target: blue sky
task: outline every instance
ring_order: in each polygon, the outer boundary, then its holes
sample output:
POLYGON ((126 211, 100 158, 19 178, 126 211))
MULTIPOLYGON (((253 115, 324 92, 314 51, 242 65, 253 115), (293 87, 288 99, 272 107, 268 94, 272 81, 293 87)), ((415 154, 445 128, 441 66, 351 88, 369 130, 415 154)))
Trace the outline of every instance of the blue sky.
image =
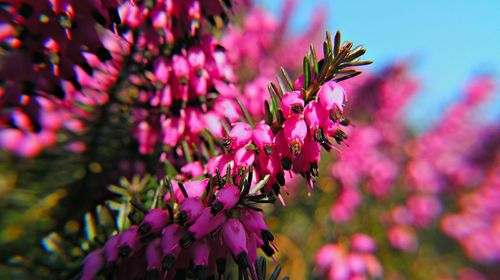
MULTIPOLYGON (((296 30, 304 29, 317 6, 328 8, 327 28, 333 32, 340 28, 344 38, 364 45, 367 49, 366 58, 376 61, 371 68, 379 68, 398 58, 415 58, 414 71, 422 82, 422 89, 411 105, 407 117, 410 122, 418 128, 422 129, 430 126, 448 104, 458 97, 465 83, 475 75, 481 73, 491 73, 496 77, 497 83, 500 87, 500 1, 495 0, 459 1, 444 0, 436 1, 429 0, 411 1, 392 0, 380 1, 361 0, 357 1, 333 0, 298 0, 299 4, 296 10, 292 28, 296 30)), ((492 102, 484 110, 489 119, 500 120, 500 93, 498 89, 492 102)), ((283 0, 257 0, 256 2, 265 6, 273 12, 279 15, 283 0)))

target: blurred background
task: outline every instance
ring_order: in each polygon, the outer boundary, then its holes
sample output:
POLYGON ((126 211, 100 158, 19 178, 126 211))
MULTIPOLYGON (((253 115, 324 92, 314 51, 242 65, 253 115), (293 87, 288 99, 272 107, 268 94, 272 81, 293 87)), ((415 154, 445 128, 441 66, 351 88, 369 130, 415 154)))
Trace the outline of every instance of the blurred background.
MULTIPOLYGON (((362 44, 368 49, 366 57, 376 62, 370 68, 379 69, 398 59, 410 60, 412 70, 422 82, 420 91, 406 113, 406 117, 413 127, 420 131, 430 127, 449 104, 458 98, 465 82, 480 74, 491 74, 498 80, 500 76, 500 1, 402 1, 392 0, 380 2, 375 1, 297 0, 297 6, 291 18, 291 30, 296 32, 306 29, 310 20, 324 13, 326 17, 326 26, 330 31, 341 30, 345 39, 362 44)), ((485 106, 483 113, 486 119, 500 119, 500 95, 498 89, 493 100, 485 106)), ((272 12, 275 16, 280 17, 284 0, 257 0, 256 2, 272 12)))

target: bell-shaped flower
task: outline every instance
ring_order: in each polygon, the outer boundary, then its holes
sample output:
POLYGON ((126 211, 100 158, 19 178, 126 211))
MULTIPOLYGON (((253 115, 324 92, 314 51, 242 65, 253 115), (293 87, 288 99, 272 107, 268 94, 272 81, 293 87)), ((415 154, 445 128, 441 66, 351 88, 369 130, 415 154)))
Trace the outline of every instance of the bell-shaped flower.
POLYGON ((252 140, 255 145, 260 149, 264 151, 267 155, 271 154, 272 150, 272 147, 274 136, 270 126, 263 122, 259 122, 261 123, 257 124, 252 133, 252 140))
POLYGON ((139 235, 137 231, 138 226, 134 225, 128 229, 126 230, 121 234, 118 247, 119 249, 118 253, 120 257, 125 258, 129 256, 134 254, 140 246, 139 241, 140 236, 139 235))
POLYGON ((318 93, 318 97, 319 101, 323 108, 329 111, 333 110, 337 107, 343 113, 343 105, 346 97, 345 90, 337 83, 333 81, 329 81, 322 85, 318 93))
POLYGON ((241 147, 236 151, 234 155, 234 159, 235 167, 237 171, 242 172, 242 174, 246 173, 255 160, 255 152, 249 150, 245 147, 241 147))
POLYGON ((226 184, 217 192, 216 197, 212 205, 211 210, 214 215, 222 210, 227 210, 231 209, 238 203, 240 196, 240 192, 239 188, 232 184, 226 184))
POLYGON ((216 174, 217 169, 219 171, 221 176, 226 176, 226 174, 228 166, 231 166, 231 170, 233 165, 234 166, 233 156, 229 154, 224 154, 216 157, 212 157, 207 163, 206 168, 207 168, 207 172, 211 174, 216 174))
POLYGON ((290 92, 286 92, 283 96, 280 106, 285 118, 294 117, 296 117, 301 116, 304 108, 304 101, 303 99, 300 91, 292 91, 290 92))
POLYGON ((180 202, 179 207, 179 212, 178 217, 179 223, 184 224, 190 224, 196 220, 202 212, 204 208, 203 204, 199 198, 190 197, 185 199, 180 202))
POLYGON ((235 149, 246 145, 251 141, 252 137, 252 130, 251 126, 247 123, 243 122, 237 122, 233 124, 233 126, 228 135, 225 143, 228 148, 235 149))
MULTIPOLYGON (((189 197, 196 198, 200 198, 203 194, 205 191, 209 181, 208 177, 204 179, 200 180, 193 180, 187 181, 183 183, 182 184, 188 196, 189 197)), ((184 194, 180 187, 178 182, 172 180, 172 185, 174 193, 174 196, 177 202, 181 202, 185 199, 187 198, 184 194)))
POLYGON ((162 270, 167 271, 171 269, 174 265, 176 259, 179 255, 182 249, 178 243, 179 240, 185 232, 184 228, 176 224, 170 224, 163 230, 161 240, 161 251, 163 255, 162 266, 162 270))
POLYGON ((118 249, 120 238, 120 234, 116 234, 112 236, 106 241, 106 242, 103 248, 104 253, 106 261, 108 264, 112 264, 116 262, 118 259, 118 255, 119 247, 118 249))
POLYGON ((179 241, 179 244, 184 248, 189 246, 196 240, 198 240, 211 232, 215 230, 223 224, 226 219, 225 213, 219 213, 215 215, 212 215, 211 208, 205 208, 201 214, 195 222, 182 237, 179 241))
POLYGON ((290 150, 294 156, 298 156, 300 153, 304 144, 305 139, 308 131, 306 122, 300 118, 289 118, 284 122, 283 127, 284 135, 290 150))
POLYGON ((83 264, 82 275, 80 279, 85 280, 91 280, 96 279, 97 274, 104 265, 105 261, 104 257, 102 253, 102 249, 98 249, 94 251, 93 251, 86 256, 83 262, 83 264))
POLYGON ((145 216, 142 222, 139 226, 137 230, 140 235, 145 235, 151 233, 157 233, 161 231, 168 223, 168 213, 165 211, 161 209, 151 209, 145 216))
POLYGON ((190 71, 190 67, 188 62, 186 58, 184 56, 180 55, 173 55, 172 60, 172 65, 173 71, 175 76, 179 78, 188 79, 190 71))
POLYGON ((146 247, 146 253, 147 273, 152 276, 156 275, 157 276, 159 275, 159 271, 161 267, 161 238, 158 237, 149 242, 149 243, 146 247))
POLYGON ((192 258, 197 280, 198 279, 206 279, 208 275, 208 267, 210 252, 210 246, 207 238, 203 238, 198 240, 193 244, 192 251, 193 258, 192 258))
POLYGON ((242 224, 238 219, 234 218, 229 218, 224 224, 222 228, 222 233, 225 245, 229 248, 230 252, 234 255, 239 265, 244 267, 248 266, 247 243, 247 235, 245 229, 242 224))
POLYGON ((373 238, 368 235, 360 233, 355 233, 351 238, 351 246, 354 251, 366 253, 373 253, 376 249, 376 244, 373 238))

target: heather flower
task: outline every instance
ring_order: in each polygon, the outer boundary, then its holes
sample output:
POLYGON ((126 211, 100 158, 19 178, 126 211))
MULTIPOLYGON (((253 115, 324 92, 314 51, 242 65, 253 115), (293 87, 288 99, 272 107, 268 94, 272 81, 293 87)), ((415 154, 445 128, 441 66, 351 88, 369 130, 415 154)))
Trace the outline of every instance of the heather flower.
POLYGON ((305 139, 308 131, 306 122, 302 119, 296 118, 290 118, 285 121, 283 126, 284 136, 287 142, 287 144, 291 152, 294 156, 298 156, 300 153, 304 144, 305 139))
POLYGON ((251 141, 252 137, 252 129, 250 125, 246 123, 240 122, 236 122, 238 123, 234 123, 232 128, 227 136, 225 145, 229 148, 234 149, 241 147, 247 144, 251 141))
POLYGON ((217 192, 216 197, 212 205, 212 209, 211 210, 213 214, 217 213, 221 210, 226 210, 231 209, 238 203, 240 196, 240 192, 239 188, 232 184, 226 184, 217 192))
POLYGON ((304 101, 303 99, 300 91, 292 91, 284 94, 280 105, 281 105, 281 109, 285 117, 286 118, 293 117, 297 117, 301 116, 304 109, 304 101))
POLYGON ((329 111, 336 109, 343 113, 343 107, 346 96, 345 91, 340 85, 333 81, 329 81, 322 85, 318 93, 318 97, 319 101, 323 108, 329 111))
POLYGON ((104 265, 105 261, 102 254, 102 250, 101 249, 97 249, 86 256, 83 266, 81 279, 86 280, 96 279, 95 278, 99 271, 104 265))
POLYGON ((137 229, 139 234, 144 235, 152 233, 157 233, 159 232, 167 225, 168 221, 168 214, 164 210, 158 209, 152 209, 147 213, 142 222, 137 229))

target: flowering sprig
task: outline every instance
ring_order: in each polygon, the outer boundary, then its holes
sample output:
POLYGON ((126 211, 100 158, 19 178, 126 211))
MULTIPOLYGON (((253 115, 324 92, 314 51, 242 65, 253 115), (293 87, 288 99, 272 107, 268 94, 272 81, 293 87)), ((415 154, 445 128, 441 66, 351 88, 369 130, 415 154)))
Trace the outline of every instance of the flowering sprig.
MULTIPOLYGON (((147 265, 135 267, 138 276, 154 272, 164 275, 177 275, 188 271, 202 278, 216 273, 223 276, 226 256, 232 255, 243 276, 257 279, 255 264, 258 247, 268 256, 273 256, 277 248, 273 243, 274 238, 260 213, 262 203, 272 203, 277 196, 284 203, 281 193, 282 188, 286 191, 287 172, 304 176, 307 180, 309 189, 313 188, 322 146, 330 150, 333 144, 330 138, 342 143, 338 135, 346 135, 339 129, 346 93, 337 82, 317 79, 314 83, 296 89, 285 71, 282 75, 289 85, 289 92, 282 88, 272 92, 274 102, 271 125, 261 122, 255 125, 244 107, 240 106, 247 121, 227 122, 223 139, 218 139, 210 131, 207 135, 220 145, 220 150, 213 150, 216 154, 209 158, 205 167, 199 166, 189 171, 190 175, 180 173, 164 182, 164 189, 170 190, 164 195, 164 202, 145 212, 142 221, 133 222, 132 226, 106 242, 105 251, 90 255, 84 263, 83 278, 95 275, 97 265, 112 274, 120 275, 137 258, 145 259, 147 265), (192 179, 192 172, 197 173, 196 179, 192 179)), ((325 55, 338 58, 322 60, 318 69, 324 72, 323 78, 337 78, 337 65, 344 65, 344 58, 353 44, 347 43, 341 47, 338 55, 334 55, 330 40, 327 35, 325 55)), ((190 163, 188 146, 183 145, 184 156, 190 163)), ((161 192, 156 192, 155 197, 159 197, 161 192)), ((341 38, 337 32, 337 42, 341 38)))

